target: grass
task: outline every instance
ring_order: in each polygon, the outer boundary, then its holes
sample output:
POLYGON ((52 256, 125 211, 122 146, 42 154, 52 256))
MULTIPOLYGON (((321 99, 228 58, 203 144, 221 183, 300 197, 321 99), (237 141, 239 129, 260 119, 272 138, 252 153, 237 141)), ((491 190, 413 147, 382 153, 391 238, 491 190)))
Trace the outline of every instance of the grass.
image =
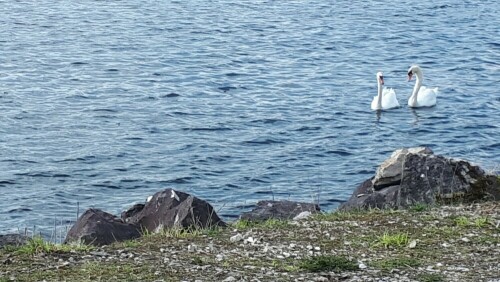
POLYGON ((309 258, 302 259, 299 264, 299 268, 308 271, 312 272, 331 271, 337 272, 358 270, 359 268, 356 262, 346 257, 342 256, 334 256, 325 255, 321 256, 317 256, 309 258))
POLYGON ((383 235, 378 238, 378 245, 382 245, 387 248, 388 247, 402 247, 407 245, 409 241, 409 238, 408 233, 402 233, 390 234, 386 232, 383 235))
POLYGON ((473 221, 472 221, 468 218, 464 216, 460 216, 453 219, 455 225, 461 227, 473 227, 482 228, 488 225, 489 221, 488 217, 481 217, 477 218, 473 221))
POLYGON ((290 222, 285 220, 277 219, 267 219, 269 220, 261 221, 239 220, 234 223, 233 222, 233 227, 239 230, 245 230, 253 228, 272 229, 286 228, 290 226, 291 226, 290 222))
POLYGON ((92 250, 93 248, 92 246, 83 244, 72 244, 68 245, 64 244, 56 244, 46 241, 42 237, 36 236, 27 241, 27 243, 23 245, 14 247, 10 246, 5 247, 6 252, 12 252, 17 254, 21 254, 32 255, 43 253, 48 253, 67 252, 78 251, 83 252, 92 250))
POLYGON ((389 258, 373 262, 372 265, 378 268, 388 270, 405 268, 412 267, 412 268, 421 266, 422 265, 421 261, 415 258, 407 257, 397 257, 393 258, 389 258))
POLYGON ((470 223, 470 221, 464 216, 460 216, 454 219, 455 226, 456 225, 462 227, 468 226, 470 223))
POLYGON ((200 227, 184 228, 165 228, 161 229, 157 232, 150 232, 146 230, 142 230, 143 237, 155 237, 159 236, 161 237, 181 239, 184 238, 193 238, 205 235, 213 237, 218 235, 224 228, 217 226, 213 227, 205 228, 200 227))
POLYGON ((486 217, 479 217, 481 218, 477 218, 474 222, 474 225, 477 227, 481 228, 487 226, 485 225, 489 224, 489 219, 486 217))
POLYGON ((430 207, 428 205, 421 203, 416 203, 416 204, 410 207, 409 206, 409 211, 416 212, 422 212, 428 210, 429 210, 430 207))

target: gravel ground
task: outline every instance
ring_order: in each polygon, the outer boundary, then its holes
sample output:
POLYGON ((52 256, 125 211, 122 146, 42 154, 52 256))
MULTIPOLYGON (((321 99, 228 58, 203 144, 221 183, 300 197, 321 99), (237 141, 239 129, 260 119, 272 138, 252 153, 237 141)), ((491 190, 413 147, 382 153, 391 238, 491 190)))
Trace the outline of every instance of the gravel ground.
POLYGON ((199 230, 189 233, 173 230, 145 236, 138 240, 123 242, 100 248, 92 248, 88 246, 62 246, 48 244, 44 247, 33 244, 29 247, 11 248, 0 251, 0 281, 267 281, 496 281, 500 281, 500 218, 497 201, 477 204, 435 207, 416 206, 406 211, 337 212, 313 216, 303 220, 286 222, 273 220, 258 224, 243 222, 234 223, 225 229, 199 230))

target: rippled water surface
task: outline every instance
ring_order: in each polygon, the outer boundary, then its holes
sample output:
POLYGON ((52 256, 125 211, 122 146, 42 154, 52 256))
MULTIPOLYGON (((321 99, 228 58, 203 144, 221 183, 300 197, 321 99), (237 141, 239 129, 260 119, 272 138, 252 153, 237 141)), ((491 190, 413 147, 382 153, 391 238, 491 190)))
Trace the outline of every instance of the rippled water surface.
POLYGON ((373 174, 377 165, 395 149, 405 146, 428 145, 437 153, 469 159, 490 170, 498 170, 500 162, 500 2, 494 1, 401 1, 386 6, 377 1, 147 1, 143 0, 105 1, 0 1, 0 198, 0 233, 36 226, 48 235, 55 222, 68 226, 78 212, 93 206, 115 214, 165 187, 187 191, 209 201, 228 219, 247 209, 259 199, 319 200, 323 209, 330 210, 349 197, 356 185, 373 174), (413 62, 424 68, 424 85, 439 87, 438 105, 432 108, 412 110, 406 106, 414 82, 406 82, 406 71, 413 62), (375 73, 384 71, 386 86, 395 88, 402 108, 378 113, 370 111, 370 103, 377 90, 375 73))

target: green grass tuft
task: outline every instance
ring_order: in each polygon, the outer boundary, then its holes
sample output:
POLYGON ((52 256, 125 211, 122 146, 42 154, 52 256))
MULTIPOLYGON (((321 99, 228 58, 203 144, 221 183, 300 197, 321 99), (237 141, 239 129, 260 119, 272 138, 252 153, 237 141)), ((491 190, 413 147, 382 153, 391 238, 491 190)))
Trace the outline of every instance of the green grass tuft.
POLYGON ((378 240, 378 244, 380 244, 387 248, 387 247, 391 246, 396 247, 402 247, 407 245, 409 241, 409 238, 408 233, 400 233, 392 234, 392 235, 386 232, 381 236, 380 236, 378 240))
POLYGON ((301 260, 299 266, 300 268, 310 272, 331 271, 339 272, 342 271, 349 271, 358 270, 359 268, 356 262, 345 257, 341 256, 317 256, 301 260))
POLYGON ((470 224, 469 219, 464 216, 460 216, 454 219, 454 221, 455 225, 458 226, 464 227, 469 225, 470 224))
POLYGON ((416 203, 416 204, 410 207, 409 208, 410 211, 415 212, 422 212, 428 210, 430 207, 426 204, 420 203, 416 203))
POLYGON ((474 225, 477 227, 481 228, 484 227, 489 224, 489 219, 486 217, 481 217, 479 218, 478 218, 474 221, 474 225))

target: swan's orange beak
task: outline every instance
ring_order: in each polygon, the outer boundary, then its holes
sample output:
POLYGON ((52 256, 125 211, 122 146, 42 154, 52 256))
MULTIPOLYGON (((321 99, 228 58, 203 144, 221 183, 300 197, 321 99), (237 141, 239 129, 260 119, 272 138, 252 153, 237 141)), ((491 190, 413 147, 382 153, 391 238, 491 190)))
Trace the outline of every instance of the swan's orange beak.
POLYGON ((408 74, 408 81, 411 81, 413 74, 414 73, 410 72, 408 74))

